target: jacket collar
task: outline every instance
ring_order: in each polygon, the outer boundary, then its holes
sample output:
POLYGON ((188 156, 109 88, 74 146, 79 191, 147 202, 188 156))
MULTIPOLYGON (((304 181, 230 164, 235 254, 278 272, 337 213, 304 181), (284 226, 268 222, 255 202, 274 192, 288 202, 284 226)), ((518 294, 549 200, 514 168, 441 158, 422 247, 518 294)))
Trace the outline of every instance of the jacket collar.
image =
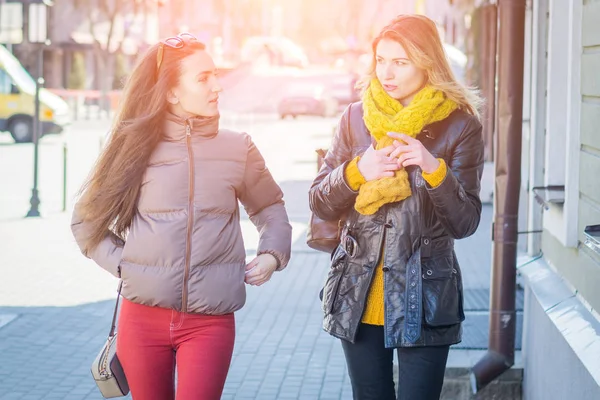
POLYGON ((169 141, 176 141, 185 140, 189 130, 190 137, 197 137, 212 138, 218 134, 219 126, 219 115, 211 117, 191 117, 185 119, 169 112, 167 112, 164 124, 164 136, 169 141))

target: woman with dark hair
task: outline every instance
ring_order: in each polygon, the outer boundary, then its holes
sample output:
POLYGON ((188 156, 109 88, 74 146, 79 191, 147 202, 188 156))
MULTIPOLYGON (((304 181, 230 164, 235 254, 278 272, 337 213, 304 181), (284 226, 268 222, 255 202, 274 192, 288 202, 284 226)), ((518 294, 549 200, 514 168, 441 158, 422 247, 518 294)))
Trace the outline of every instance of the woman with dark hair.
POLYGON ((234 313, 245 304, 245 284, 261 285, 270 279, 274 271, 283 269, 289 260, 291 241, 291 227, 284 207, 283 194, 266 167, 263 158, 248 135, 219 128, 218 100, 220 88, 214 63, 202 44, 189 34, 182 34, 153 45, 138 61, 124 89, 120 108, 108 142, 84 187, 73 214, 72 231, 83 253, 122 281, 123 304, 120 312, 117 351, 134 399, 174 399, 177 385, 177 399, 220 399, 232 354, 235 334, 234 313), (238 199, 260 232, 257 257, 248 264, 241 232, 238 199))
POLYGON ((461 342, 461 323, 464 319, 461 271, 454 250, 454 240, 472 235, 478 227, 482 207, 479 195, 484 148, 477 108, 479 101, 475 94, 457 82, 448 63, 435 23, 426 17, 418 15, 402 15, 391 21, 372 42, 373 57, 370 74, 361 81, 362 101, 350 105, 344 113, 323 164, 310 190, 310 207, 315 215, 326 221, 345 220, 340 246, 332 253, 332 263, 323 292, 324 329, 342 342, 355 399, 396 399, 393 377, 393 349, 397 350, 399 366, 397 397, 403 400, 430 400, 439 399, 450 345, 461 342))

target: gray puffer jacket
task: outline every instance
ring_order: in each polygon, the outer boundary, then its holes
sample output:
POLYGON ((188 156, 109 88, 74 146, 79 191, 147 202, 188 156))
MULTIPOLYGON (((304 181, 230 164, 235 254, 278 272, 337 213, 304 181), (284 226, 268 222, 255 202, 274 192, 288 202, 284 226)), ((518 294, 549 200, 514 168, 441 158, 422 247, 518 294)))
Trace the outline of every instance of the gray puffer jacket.
MULTIPOLYGON (((114 243, 109 232, 103 242, 85 255, 123 281, 122 295, 132 302, 187 312, 217 315, 234 312, 245 304, 245 277, 246 254, 241 230, 238 200, 242 203, 260 234, 257 254, 270 253, 278 260, 278 270, 283 269, 288 263, 291 245, 291 227, 284 207, 283 193, 270 174, 260 153, 248 135, 218 129, 218 119, 181 119, 169 114, 165 122, 164 139, 154 151, 143 180, 137 211, 124 245, 120 246, 114 243)), ((76 204, 72 220, 72 231, 82 251, 90 228, 76 204)))

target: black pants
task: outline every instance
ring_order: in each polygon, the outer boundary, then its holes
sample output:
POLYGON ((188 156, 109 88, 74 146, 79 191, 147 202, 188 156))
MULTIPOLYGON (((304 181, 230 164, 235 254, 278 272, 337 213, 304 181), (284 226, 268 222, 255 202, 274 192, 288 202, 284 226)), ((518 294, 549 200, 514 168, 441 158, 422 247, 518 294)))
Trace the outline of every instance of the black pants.
MULTIPOLYGON (((358 331, 356 342, 353 344, 342 339, 342 344, 352 385, 354 400, 396 400, 393 377, 393 349, 387 349, 384 345, 384 333, 383 326, 377 326, 361 324, 358 331)), ((446 364, 449 351, 449 345, 439 346, 404 348, 397 348, 399 369, 398 390, 398 400, 439 400, 443 383, 446 364)))

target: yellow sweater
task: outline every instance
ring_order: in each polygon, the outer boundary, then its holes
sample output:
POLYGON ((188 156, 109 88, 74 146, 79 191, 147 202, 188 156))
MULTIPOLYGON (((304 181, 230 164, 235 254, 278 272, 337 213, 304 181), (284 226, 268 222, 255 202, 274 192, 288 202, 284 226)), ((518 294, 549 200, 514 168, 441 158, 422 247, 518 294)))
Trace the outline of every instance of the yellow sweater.
MULTIPOLYGON (((377 265, 369 292, 365 309, 362 319, 362 323, 373 325, 384 326, 384 285, 382 265, 383 261, 383 257, 381 257, 381 262, 377 265)), ((354 191, 359 190, 360 186, 366 182, 359 170, 357 165, 359 158, 358 156, 347 165, 345 172, 345 177, 348 184, 354 191)), ((434 188, 440 185, 445 179, 447 172, 447 166, 443 159, 439 158, 440 164, 437 170, 430 174, 423 172, 422 175, 429 185, 434 188)))

